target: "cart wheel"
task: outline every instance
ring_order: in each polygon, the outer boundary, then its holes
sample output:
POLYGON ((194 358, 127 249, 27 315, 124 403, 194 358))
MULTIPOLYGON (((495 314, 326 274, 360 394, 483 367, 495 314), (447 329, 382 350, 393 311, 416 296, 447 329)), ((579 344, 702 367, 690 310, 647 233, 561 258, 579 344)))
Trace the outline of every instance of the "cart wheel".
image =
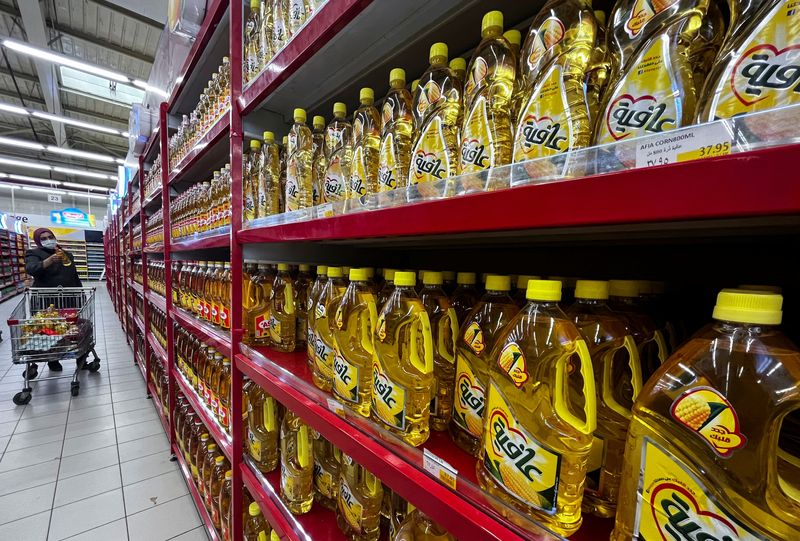
POLYGON ((100 363, 99 359, 96 359, 87 365, 88 369, 91 373, 96 373, 100 368, 100 363))
POLYGON ((79 386, 80 386, 79 382, 72 382, 71 385, 71 396, 78 396, 79 394, 79 386))
POLYGON ((23 371, 23 378, 25 378, 27 372, 27 379, 31 380, 35 379, 38 375, 38 368, 36 367, 30 367, 23 371))
POLYGON ((17 405, 24 405, 29 403, 32 397, 31 393, 23 391, 15 394, 12 400, 17 405))

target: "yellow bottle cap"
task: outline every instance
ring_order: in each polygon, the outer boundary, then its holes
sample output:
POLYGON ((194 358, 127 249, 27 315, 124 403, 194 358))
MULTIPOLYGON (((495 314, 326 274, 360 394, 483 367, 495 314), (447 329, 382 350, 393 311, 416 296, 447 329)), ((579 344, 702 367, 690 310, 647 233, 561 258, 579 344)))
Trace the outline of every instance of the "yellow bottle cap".
POLYGON ((454 281, 456 277, 456 273, 453 271, 444 271, 442 272, 443 276, 444 281, 454 281))
POLYGON ((516 282, 516 288, 519 289, 527 290, 527 286, 529 281, 533 279, 540 279, 540 276, 528 275, 518 275, 516 282))
POLYGON ((296 108, 294 109, 293 118, 295 122, 297 122, 301 123, 305 123, 307 119, 307 115, 305 110, 301 108, 296 108))
POLYGON ((609 283, 609 295, 619 297, 636 297, 639 295, 638 282, 633 280, 611 280, 609 283))
POLYGON ((459 57, 455 57, 450 61, 449 66, 453 71, 466 71, 467 66, 465 58, 459 57))
POLYGON ((280 541, 279 535, 277 533, 274 529, 271 532, 270 537, 270 541, 280 541))
POLYGON ((228 480, 232 478, 232 470, 229 470, 225 472, 225 479, 228 480))
POLYGON ((259 506, 257 502, 253 502, 249 505, 248 510, 248 514, 253 517, 255 517, 261 514, 261 511, 259 506))
POLYGON ((406 74, 404 69, 400 68, 395 68, 390 71, 390 76, 389 80, 390 84, 396 81, 400 81, 404 86, 406 79, 406 74))
POLYGON ((208 449, 209 451, 213 451, 217 448, 217 444, 215 443, 209 443, 208 445, 208 449))
POLYGON ((603 300, 608 299, 609 294, 608 293, 609 285, 607 281, 589 280, 578 280, 576 284, 575 294, 575 298, 586 299, 603 300))
POLYGON ((250 3, 250 8, 252 9, 256 9, 260 7, 261 0, 251 0, 250 3))
POLYGON ((261 143, 258 139, 254 139, 250 141, 250 148, 254 150, 257 150, 261 148, 261 143))
POLYGON ((494 291, 510 291, 510 276, 489 274, 486 279, 485 285, 487 290, 494 291))
POLYGON ((330 265, 327 269, 327 276, 331 278, 339 278, 344 276, 342 267, 330 267, 330 265))
POLYGON ((364 87, 360 89, 359 98, 361 103, 371 104, 374 100, 374 92, 372 88, 368 87, 364 87))
POLYGON ((485 14, 482 21, 481 29, 482 33, 490 29, 495 28, 499 28, 502 33, 503 25, 503 16, 502 12, 494 10, 496 11, 491 11, 485 14))
POLYGON ((218 464, 222 464, 225 459, 224 457, 220 456, 219 456, 215 458, 215 463, 218 464))
POLYGON ((393 281, 396 273, 396 269, 390 269, 386 268, 388 269, 384 269, 384 276, 385 280, 389 281, 393 281))
POLYGON ((438 57, 444 57, 447 63, 448 51, 448 46, 444 43, 438 42, 431 45, 429 57, 430 62, 434 62, 434 59, 438 57))
POLYGON ((640 296, 644 295, 648 295, 652 294, 652 286, 650 281, 644 280, 637 280, 638 293, 640 296))
POLYGON ((349 272, 349 277, 350 281, 366 281, 368 278, 366 271, 366 269, 362 268, 351 268, 349 272))
POLYGON ((323 129, 326 125, 324 116, 317 115, 313 117, 313 127, 319 129, 323 129))
POLYGON ((343 116, 347 114, 347 110, 346 105, 342 102, 335 102, 333 106, 333 111, 334 115, 337 115, 337 113, 343 116))
POLYGON ((606 15, 604 11, 600 10, 596 10, 595 9, 594 14, 598 23, 601 27, 605 27, 606 25, 606 15))
POLYGON ((766 325, 777 325, 781 323, 782 317, 782 296, 778 294, 764 291, 756 291, 736 289, 724 289, 718 295, 712 318, 717 320, 766 325))
POLYGON ((263 131, 263 138, 265 142, 270 143, 274 143, 275 137, 273 132, 269 131, 265 131, 264 133, 263 131))
POLYGON ((288 136, 283 136, 282 141, 282 143, 284 147, 288 145, 288 136))
POLYGON ((396 286, 416 286, 416 275, 414 272, 404 271, 397 271, 394 276, 394 282, 396 286))
POLYGON ((526 298, 529 300, 544 301, 561 301, 561 294, 562 282, 555 280, 535 280, 535 279, 528 282, 526 294, 526 298))
POLYGON ((457 272, 457 284, 462 285, 474 285, 476 282, 476 274, 472 272, 457 272))
POLYGON ((520 31, 515 29, 507 30, 503 35, 509 43, 517 47, 517 48, 521 46, 521 35, 520 31))
POLYGON ((300 264, 299 267, 299 271, 308 272, 311 270, 311 266, 307 264, 300 264))
POLYGON ((416 92, 417 89, 419 85, 419 79, 416 79, 412 81, 411 86, 411 93, 416 92))
POLYGON ((278 270, 281 271, 288 271, 290 270, 290 266, 289 264, 281 263, 277 265, 278 270))
POLYGON ((429 271, 425 271, 423 277, 423 285, 441 285, 443 282, 443 276, 441 272, 429 271))
POLYGON ((317 271, 318 276, 319 275, 323 275, 327 276, 328 271, 328 267, 324 265, 320 265, 316 267, 317 271))
POLYGON ((743 284, 738 286, 738 289, 746 290, 751 291, 761 291, 779 294, 781 294, 783 289, 779 286, 770 285, 750 284, 743 284))

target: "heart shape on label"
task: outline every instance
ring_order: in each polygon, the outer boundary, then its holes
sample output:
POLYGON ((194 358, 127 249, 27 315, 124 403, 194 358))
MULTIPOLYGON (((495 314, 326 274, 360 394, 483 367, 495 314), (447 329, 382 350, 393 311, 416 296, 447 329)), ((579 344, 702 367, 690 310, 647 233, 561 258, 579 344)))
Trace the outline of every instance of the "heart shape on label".
MULTIPOLYGON (((637 126, 628 123, 633 119, 631 115, 640 112, 647 112, 658 103, 655 97, 650 95, 646 95, 635 98, 629 94, 623 94, 611 103, 607 109, 605 122, 609 133, 616 141, 629 137, 635 131, 623 131, 628 128, 637 128, 637 126)), ((642 125, 647 124, 644 121, 642 125)))
POLYGON ((713 512, 701 510, 699 503, 691 493, 684 487, 672 482, 666 482, 655 487, 651 492, 650 505, 653 518, 663 541, 669 541, 683 537, 684 530, 691 532, 694 539, 699 539, 698 534, 702 533, 706 535, 705 539, 739 539, 739 533, 733 524, 725 517, 713 512))
POLYGON ((739 101, 747 106, 751 106, 769 97, 769 91, 775 89, 779 91, 797 87, 800 77, 800 64, 790 65, 785 58, 783 63, 775 61, 779 58, 790 53, 795 50, 800 50, 800 44, 791 45, 779 50, 773 44, 760 44, 751 48, 740 56, 731 73, 730 82, 731 89, 739 101), (764 94, 761 91, 766 89, 768 93, 764 94))

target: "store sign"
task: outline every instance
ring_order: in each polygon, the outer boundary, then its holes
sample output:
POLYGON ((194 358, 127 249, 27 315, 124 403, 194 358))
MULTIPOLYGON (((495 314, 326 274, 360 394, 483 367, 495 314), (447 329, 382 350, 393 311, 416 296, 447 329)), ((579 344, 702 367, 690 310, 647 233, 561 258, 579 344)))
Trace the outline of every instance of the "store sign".
POLYGON ((57 194, 48 194, 48 201, 50 202, 57 203, 61 203, 62 201, 61 195, 57 194))
POLYGON ((27 217, 18 216, 0 211, 0 229, 5 229, 13 231, 17 233, 25 233, 27 220, 28 221, 27 217))
POLYGON ((86 227, 94 227, 96 222, 94 215, 86 213, 76 208, 67 208, 60 211, 57 210, 51 211, 50 216, 51 222, 58 225, 86 227))

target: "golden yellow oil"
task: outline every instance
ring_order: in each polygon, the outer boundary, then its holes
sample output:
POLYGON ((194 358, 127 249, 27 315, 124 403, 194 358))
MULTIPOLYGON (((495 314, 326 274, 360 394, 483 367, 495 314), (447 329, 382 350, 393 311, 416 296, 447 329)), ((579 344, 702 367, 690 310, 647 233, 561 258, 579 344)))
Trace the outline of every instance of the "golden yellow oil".
POLYGON ((353 147, 353 127, 346 119, 346 107, 344 103, 336 102, 333 107, 334 117, 325 130, 325 147, 326 169, 321 198, 322 202, 332 202, 343 201, 349 198, 349 184, 353 147))
POLYGON ((262 218, 276 214, 280 212, 280 159, 278 146, 275 142, 273 132, 267 131, 263 133, 264 143, 262 147, 258 164, 257 190, 258 196, 256 218, 262 218))
POLYGON ((325 172, 327 167, 327 163, 325 155, 325 119, 321 116, 315 116, 313 120, 312 145, 313 151, 313 169, 312 174, 313 192, 312 205, 319 205, 322 201, 322 196, 324 188, 325 172))
POLYGON ((340 480, 337 510, 337 522, 341 531, 352 541, 377 541, 380 536, 380 514, 383 497, 383 491, 381 481, 360 465, 354 462, 352 458, 342 452, 340 470, 340 480))
POLYGON ((312 206, 313 198, 313 143, 311 131, 306 124, 306 112, 302 109, 294 109, 294 123, 289 133, 288 138, 286 173, 285 203, 287 212, 308 208, 312 206))
POLYGON ((317 274, 313 284, 310 289, 307 301, 307 362, 310 370, 313 372, 314 368, 316 348, 315 322, 316 304, 324 285, 327 281, 327 266, 317 266, 316 270, 317 274))
POLYGON ((265 473, 273 471, 279 465, 279 453, 280 407, 278 403, 261 388, 254 384, 249 387, 247 402, 247 447, 249 456, 261 472, 265 473))
POLYGON ((243 156, 243 220, 250 221, 256 218, 258 193, 257 191, 258 173, 257 165, 260 154, 261 143, 257 140, 251 140, 250 145, 250 152, 243 156))
POLYGON ((360 90, 360 105, 354 114, 353 127, 353 153, 351 171, 349 179, 349 197, 356 198, 378 192, 378 176, 380 145, 381 117, 374 104, 374 90, 366 87, 360 90))
POLYGON ((270 323, 269 330, 271 345, 275 350, 283 352, 292 352, 295 348, 295 344, 297 321, 295 302, 294 281, 288 264, 278 264, 278 272, 274 280, 270 300, 270 323))
POLYGON ((269 266, 265 263, 258 263, 257 268, 257 273, 252 279, 251 295, 253 300, 251 305, 244 314, 245 323, 247 332, 247 343, 258 346, 265 346, 270 344, 269 328, 271 319, 270 298, 272 290, 273 276, 269 266))
POLYGON ((311 429, 303 423, 301 419, 292 412, 287 410, 284 415, 281 427, 281 500, 293 514, 300 515, 309 512, 314 501, 313 482, 313 444, 311 438, 311 429))
POLYGON ((330 318, 335 317, 335 311, 347 287, 341 267, 328 267, 328 279, 320 293, 314 308, 313 330, 315 334, 314 342, 315 346, 314 362, 312 366, 312 378, 315 385, 324 391, 331 392, 333 381, 333 364, 335 352, 335 341, 332 331, 330 318))
POLYGON ((392 541, 456 541, 456 538, 450 534, 429 517, 416 508, 409 513, 405 519, 400 525, 392 541))
POLYGON ((298 272, 294 284, 295 302, 296 324, 296 330, 295 337, 296 349, 301 350, 305 348, 308 334, 308 300, 312 284, 312 277, 310 273, 310 265, 302 264, 298 268, 298 272))
POLYGON ((413 99, 411 94, 405 87, 405 71, 399 68, 391 69, 390 78, 390 89, 383 102, 381 118, 382 122, 378 175, 378 191, 388 191, 404 187, 407 183, 411 152, 411 146, 414 135, 413 99))
POLYGON ((314 443, 314 499, 327 509, 335 510, 337 506, 341 456, 341 451, 318 433, 313 431, 314 443))
POLYGON ((261 0, 250 0, 250 11, 245 22, 245 48, 243 61, 244 65, 244 78, 246 82, 255 79, 262 67, 262 57, 260 53, 260 46, 259 37, 263 22, 261 16, 261 0))

